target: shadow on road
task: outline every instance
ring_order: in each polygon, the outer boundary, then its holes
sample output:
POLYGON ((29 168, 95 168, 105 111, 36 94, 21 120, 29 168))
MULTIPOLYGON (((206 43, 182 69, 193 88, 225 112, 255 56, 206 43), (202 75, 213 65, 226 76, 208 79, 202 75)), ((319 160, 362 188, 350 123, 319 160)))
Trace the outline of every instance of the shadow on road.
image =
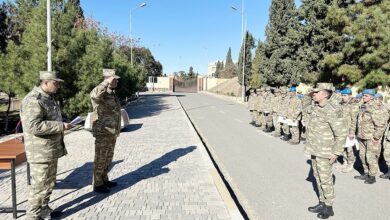
POLYGON ((135 131, 142 128, 143 124, 142 123, 140 124, 130 124, 121 130, 121 134, 123 132, 130 132, 135 131))
POLYGON ((131 120, 132 119, 138 119, 153 116, 159 115, 162 112, 166 111, 171 110, 170 108, 171 106, 165 102, 162 98, 165 97, 171 97, 169 96, 177 97, 181 97, 186 95, 180 94, 143 94, 138 101, 131 104, 126 107, 126 110, 131 120))
MULTIPOLYGON (((64 211, 61 218, 66 218, 75 213, 97 203, 98 203, 106 198, 111 196, 136 184, 141 181, 146 179, 155 177, 170 172, 169 168, 165 167, 172 162, 175 161, 189 153, 193 152, 197 147, 195 146, 191 146, 184 148, 180 148, 173 150, 145 165, 141 167, 136 170, 126 174, 113 180, 118 183, 118 186, 112 189, 110 193, 106 195, 90 192, 72 200, 60 206, 56 210, 64 211)), ((90 183, 90 178, 88 183, 83 183, 78 186, 84 186, 90 183)))

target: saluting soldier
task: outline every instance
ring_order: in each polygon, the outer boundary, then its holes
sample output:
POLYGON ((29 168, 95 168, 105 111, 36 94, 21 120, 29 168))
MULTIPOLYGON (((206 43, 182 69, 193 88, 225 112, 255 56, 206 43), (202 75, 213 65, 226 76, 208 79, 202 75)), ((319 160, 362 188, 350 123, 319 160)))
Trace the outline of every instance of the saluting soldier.
POLYGON ((103 73, 104 81, 93 89, 90 94, 93 110, 93 120, 92 131, 95 138, 95 152, 94 165, 93 178, 94 192, 103 193, 108 193, 110 192, 109 188, 114 187, 118 184, 109 180, 108 173, 113 159, 116 140, 120 133, 121 121, 121 107, 120 102, 114 90, 117 88, 118 80, 120 77, 115 74, 115 70, 111 69, 103 69, 103 73))
POLYGON ((62 212, 52 210, 48 205, 56 180, 58 159, 67 154, 63 139, 64 137, 64 131, 70 129, 73 125, 62 122, 62 116, 60 108, 53 96, 60 87, 60 83, 64 80, 58 79, 56 72, 44 71, 39 72, 39 82, 26 96, 23 100, 20 114, 23 128, 26 153, 28 162, 31 170, 31 185, 29 191, 26 216, 28 220, 43 219, 53 217, 59 217, 62 212))
POLYGON ((330 83, 318 83, 316 89, 309 95, 304 97, 304 107, 307 132, 307 139, 304 150, 307 154, 311 155, 311 160, 313 172, 318 187, 319 195, 319 204, 308 208, 309 212, 318 213, 317 218, 326 219, 334 215, 332 206, 335 198, 332 165, 336 160, 338 156, 342 154, 347 131, 340 106, 335 104, 329 100, 332 95, 333 85, 330 83), (310 96, 315 103, 313 105, 310 96))
POLYGON ((376 93, 374 89, 367 89, 363 91, 363 103, 360 108, 360 111, 358 115, 357 133, 359 144, 360 149, 359 154, 364 169, 364 173, 358 176, 355 176, 355 179, 359 179, 364 180, 364 183, 368 184, 372 184, 376 182, 375 178, 378 172, 379 168, 378 161, 381 149, 381 141, 385 131, 389 117, 389 113, 383 105, 379 105, 375 102, 374 97, 375 93, 376 93))

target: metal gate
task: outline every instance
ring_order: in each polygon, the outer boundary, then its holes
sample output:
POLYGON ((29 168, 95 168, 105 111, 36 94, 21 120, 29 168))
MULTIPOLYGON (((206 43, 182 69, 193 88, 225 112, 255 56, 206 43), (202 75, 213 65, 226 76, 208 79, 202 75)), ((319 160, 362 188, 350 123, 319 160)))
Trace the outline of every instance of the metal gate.
POLYGON ((198 80, 195 76, 195 78, 190 78, 188 79, 176 76, 173 81, 173 91, 176 92, 192 93, 196 93, 197 91, 198 80))

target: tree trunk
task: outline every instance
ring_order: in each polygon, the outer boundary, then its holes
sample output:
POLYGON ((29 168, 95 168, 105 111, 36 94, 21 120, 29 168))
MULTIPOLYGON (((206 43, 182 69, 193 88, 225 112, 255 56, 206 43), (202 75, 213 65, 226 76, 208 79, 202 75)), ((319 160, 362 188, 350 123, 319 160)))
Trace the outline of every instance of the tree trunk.
POLYGON ((8 128, 8 122, 9 114, 11 105, 12 97, 11 99, 11 94, 8 94, 8 105, 6 113, 5 121, 5 125, 4 130, 7 134, 8 128))

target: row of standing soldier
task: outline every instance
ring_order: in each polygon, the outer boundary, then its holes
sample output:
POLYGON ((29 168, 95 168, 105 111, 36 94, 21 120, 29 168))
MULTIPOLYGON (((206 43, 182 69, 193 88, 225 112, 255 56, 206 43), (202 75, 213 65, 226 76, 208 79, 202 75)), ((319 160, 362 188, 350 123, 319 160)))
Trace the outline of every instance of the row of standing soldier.
POLYGON ((379 175, 384 179, 390 178, 390 142, 389 119, 389 109, 383 104, 383 96, 372 89, 366 89, 360 94, 353 98, 351 89, 335 90, 332 84, 326 83, 319 83, 315 89, 310 91, 306 94, 297 94, 296 87, 266 88, 251 90, 248 105, 252 118, 251 124, 268 133, 273 132, 273 136, 279 137, 294 146, 301 142, 305 143, 305 153, 310 154, 313 172, 319 189, 319 204, 309 208, 310 212, 318 213, 317 217, 324 219, 334 215, 332 207, 334 197, 332 165, 338 158, 342 158, 342 172, 349 172, 353 170, 356 160, 354 149, 359 152, 359 156, 363 169, 362 174, 354 177, 355 179, 362 180, 367 184, 372 184, 376 182, 376 176, 379 171, 379 159, 381 152, 388 168, 386 173, 379 175))
MULTIPOLYGON (((47 219, 54 217, 60 217, 62 213, 61 210, 54 211, 49 206, 50 196, 53 190, 56 180, 58 159, 67 154, 64 142, 64 132, 72 128, 72 124, 63 122, 60 108, 56 101, 53 97, 60 87, 60 83, 64 80, 58 78, 56 73, 51 71, 41 71, 39 75, 39 80, 36 86, 26 96, 22 102, 22 108, 20 112, 24 135, 24 141, 28 163, 30 164, 32 181, 29 190, 26 219, 30 220, 47 219)), ((117 183, 109 180, 107 175, 113 158, 116 139, 119 135, 120 129, 120 103, 115 91, 119 78, 112 69, 103 69, 103 74, 104 80, 92 90, 90 96, 93 108, 93 112, 92 133, 95 138, 95 154, 93 176, 93 191, 97 193, 109 193, 111 187, 115 187, 117 183)))

